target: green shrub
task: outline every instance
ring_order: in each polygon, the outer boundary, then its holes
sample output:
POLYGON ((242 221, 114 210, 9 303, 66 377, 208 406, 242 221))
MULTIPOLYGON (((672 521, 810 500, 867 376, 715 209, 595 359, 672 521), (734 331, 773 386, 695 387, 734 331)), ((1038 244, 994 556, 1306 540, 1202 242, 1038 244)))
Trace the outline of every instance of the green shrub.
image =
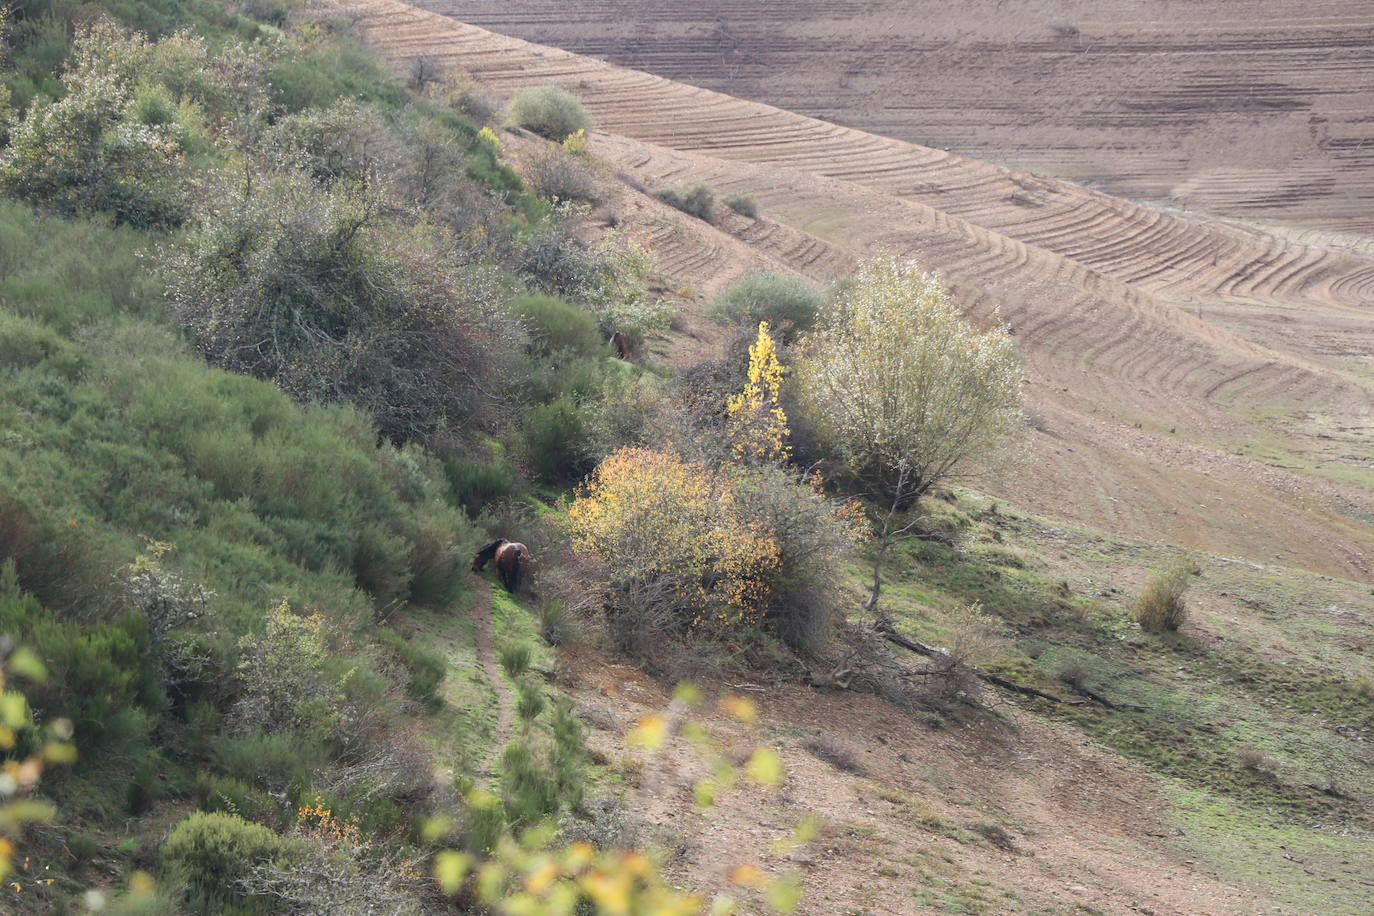
POLYGON ((589 469, 588 450, 588 434, 580 407, 571 395, 565 394, 548 404, 535 406, 526 412, 523 428, 524 454, 530 472, 539 479, 553 483, 568 482, 579 478, 589 469))
POLYGON ((250 191, 241 183, 217 189, 182 246, 164 251, 159 267, 177 317, 209 360, 225 368, 270 379, 298 400, 349 401, 368 411, 393 441, 422 437, 479 417, 478 406, 490 403, 484 392, 496 389, 501 362, 518 331, 469 295, 447 234, 436 228, 420 230, 383 214, 394 212, 383 187, 338 183, 322 189, 304 172, 264 174, 250 191))
POLYGON ((161 287, 142 262, 139 253, 150 241, 149 234, 127 227, 111 227, 98 218, 65 220, 40 218, 31 207, 12 201, 0 201, 0 295, 6 310, 48 325, 59 334, 69 334, 79 327, 121 316, 148 316, 158 313, 161 287))
POLYGON ((475 516, 488 506, 509 496, 515 491, 517 483, 514 470, 509 463, 499 461, 485 462, 462 461, 450 458, 444 465, 444 472, 449 484, 451 497, 459 505, 475 516))
POLYGON ((379 607, 389 608, 408 600, 411 576, 410 559, 412 545, 403 537, 378 524, 361 524, 356 531, 350 566, 355 580, 360 588, 374 597, 379 607))
POLYGON ((574 615, 563 601, 556 599, 546 599, 539 604, 538 613, 540 636, 551 646, 562 646, 577 642, 581 630, 574 615))
POLYGON ((48 327, 7 312, 0 312, 0 371, 33 368, 53 374, 74 382, 88 364, 85 353, 48 327))
POLYGON ((241 816, 251 821, 281 826, 284 813, 280 805, 264 791, 254 788, 234 777, 204 772, 198 774, 192 797, 200 810, 206 812, 221 812, 241 816))
POLYGON ((724 199, 724 203, 735 212, 752 219, 757 217, 757 204, 755 199, 752 195, 741 193, 728 194, 724 199))
POLYGON ((238 669, 239 696, 230 719, 231 727, 238 732, 289 730, 319 736, 331 736, 342 723, 343 686, 327 672, 328 646, 325 621, 318 615, 298 616, 284 599, 266 613, 265 633, 246 635, 239 640, 240 658, 238 669))
POLYGON ((246 875, 252 867, 281 855, 285 848, 285 840, 266 827, 249 822, 235 814, 194 812, 176 825, 162 846, 162 857, 169 869, 186 881, 192 900, 232 903, 243 899, 234 883, 246 875))
POLYGON ((430 706, 435 706, 439 704, 438 689, 447 672, 447 664, 442 656, 417 645, 393 630, 382 628, 377 631, 378 641, 390 651, 407 670, 409 677, 407 688, 412 697, 430 706))
POLYGON ((408 561, 410 576, 408 595, 410 604, 431 607, 443 607, 451 603, 466 584, 465 572, 466 567, 458 533, 449 519, 420 517, 417 536, 411 539, 408 561))
POLYGON ((1197 570, 1191 562, 1184 561, 1176 564, 1156 574, 1147 585, 1135 602, 1134 611, 1141 628, 1147 632, 1158 633, 1177 631, 1188 618, 1188 609, 1184 597, 1197 570))
POLYGON ((214 756, 220 767, 229 775, 251 785, 263 785, 274 791, 287 792, 292 801, 300 802, 310 786, 310 774, 324 766, 329 756, 323 741, 316 737, 283 732, 271 734, 253 732, 248 734, 220 736, 214 744, 214 756))
POLYGON ((498 652, 499 660, 507 675, 513 679, 518 679, 529 670, 532 658, 532 651, 529 645, 525 643, 510 643, 501 647, 498 652))
POLYGON ((28 689, 28 701, 38 715, 69 717, 81 739, 82 754, 73 773, 114 782, 112 792, 122 791, 129 772, 111 773, 97 765, 103 759, 143 760, 147 755, 152 727, 166 712, 168 702, 148 658, 147 631, 141 616, 131 613, 85 625, 63 619, 20 590, 13 561, 0 564, 0 632, 35 650, 47 667, 49 679, 28 689))
POLYGON ((507 826, 504 808, 499 798, 485 793, 471 793, 465 811, 464 844, 471 853, 482 855, 488 854, 496 845, 507 826))
POLYGON ((537 355, 548 356, 561 352, 578 357, 591 357, 603 353, 605 348, 603 338, 595 318, 584 310, 561 299, 551 296, 536 295, 517 298, 511 302, 511 310, 521 317, 530 334, 532 348, 537 355))
POLYGON ((139 815, 149 810, 161 794, 161 787, 158 778, 158 754, 148 754, 139 762, 128 785, 126 796, 126 805, 130 814, 139 815))
POLYGON ((718 294, 709 306, 709 312, 719 320, 754 325, 765 320, 783 337, 810 328, 825 300, 823 293, 798 276, 766 272, 750 272, 718 294))
POLYGON ((555 142, 560 142, 578 130, 590 130, 594 123, 577 96, 553 84, 528 88, 517 93, 508 106, 508 116, 513 123, 555 142))
POLYGON ((529 724, 542 713, 546 707, 546 699, 542 690, 537 684, 527 681, 523 681, 519 684, 516 708, 519 719, 524 723, 529 724))
POLYGON ((541 765, 527 744, 515 741, 507 747, 501 757, 501 783, 502 797, 507 821, 515 828, 531 826, 557 811, 559 806, 558 787, 553 775, 541 765))
POLYGON ((660 200, 681 211, 709 223, 714 221, 713 215, 715 199, 714 189, 706 183, 698 183, 688 187, 675 189, 671 188, 663 188, 656 191, 656 195, 660 200))
POLYGON ((68 850, 79 865, 83 865, 94 859, 101 852, 101 845, 97 837, 90 833, 78 832, 71 835, 66 842, 68 850))

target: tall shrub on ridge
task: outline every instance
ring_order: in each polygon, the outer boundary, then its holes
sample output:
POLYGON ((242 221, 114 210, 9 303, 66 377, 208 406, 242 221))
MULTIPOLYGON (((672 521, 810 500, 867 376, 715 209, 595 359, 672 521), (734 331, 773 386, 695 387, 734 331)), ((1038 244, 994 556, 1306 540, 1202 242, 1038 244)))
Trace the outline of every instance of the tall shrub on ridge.
POLYGON ((801 354, 793 369, 799 401, 823 444, 879 505, 875 528, 879 541, 869 608, 878 604, 882 558, 892 539, 912 531, 917 522, 901 515, 940 481, 963 476, 978 468, 1022 424, 1019 362, 1012 339, 1004 326, 981 331, 966 322, 939 279, 908 261, 880 257, 863 265, 819 316, 816 329, 801 341, 801 354))

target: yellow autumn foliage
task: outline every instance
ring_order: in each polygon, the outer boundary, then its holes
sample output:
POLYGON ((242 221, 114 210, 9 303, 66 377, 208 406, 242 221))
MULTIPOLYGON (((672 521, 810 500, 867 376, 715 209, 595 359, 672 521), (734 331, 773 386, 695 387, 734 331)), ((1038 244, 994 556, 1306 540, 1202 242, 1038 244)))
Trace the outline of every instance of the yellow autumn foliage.
POLYGON ((727 403, 727 429, 737 457, 781 464, 787 460, 789 451, 785 441, 789 433, 787 417, 780 404, 780 394, 784 370, 778 357, 776 344, 768 331, 768 322, 760 322, 756 341, 749 349, 750 360, 746 385, 727 403))
POLYGON ((610 569, 612 582, 632 580, 662 582, 671 590, 681 617, 693 626, 738 624, 758 621, 767 602, 771 578, 779 563, 779 546, 771 531, 741 513, 730 480, 702 466, 686 462, 672 455, 642 448, 625 448, 607 457, 580 489, 568 512, 575 548, 600 558, 610 569))

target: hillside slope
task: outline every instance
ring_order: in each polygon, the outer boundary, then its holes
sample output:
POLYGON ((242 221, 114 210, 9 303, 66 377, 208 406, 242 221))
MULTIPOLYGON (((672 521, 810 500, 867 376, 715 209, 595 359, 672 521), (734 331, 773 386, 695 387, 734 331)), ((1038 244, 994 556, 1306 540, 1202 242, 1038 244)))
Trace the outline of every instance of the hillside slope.
MULTIPOLYGON (((1369 580, 1374 577, 1370 460, 1374 447, 1365 314, 1374 284, 1374 260, 1349 250, 1313 245, 1208 220, 1187 218, 1059 182, 837 126, 504 36, 387 0, 366 0, 362 25, 398 66, 421 54, 472 72, 501 95, 552 80, 575 88, 599 121, 592 151, 648 187, 699 179, 757 195, 762 218, 727 217, 718 229, 701 224, 673 231, 674 243, 657 247, 664 273, 707 293, 757 257, 824 280, 874 249, 903 253, 944 274, 971 312, 985 321, 995 312, 1012 325, 1027 361, 1028 395, 1036 423, 1028 445, 1034 474, 1012 475, 988 487, 1038 511, 1120 532, 1369 580)), ((658 241, 681 216, 636 194, 644 219, 625 224, 658 241)))
POLYGON ((766 2, 711 0, 680 9, 630 0, 560 3, 543 0, 426 0, 425 7, 486 28, 866 130, 1086 182, 1123 196, 1161 201, 1242 217, 1264 217, 1313 226, 1369 231, 1374 197, 1374 63, 1374 12, 1356 0, 1325 0, 1297 5, 1276 0, 1111 0, 1092 4, 1026 0, 977 0, 957 5, 905 0, 766 2))

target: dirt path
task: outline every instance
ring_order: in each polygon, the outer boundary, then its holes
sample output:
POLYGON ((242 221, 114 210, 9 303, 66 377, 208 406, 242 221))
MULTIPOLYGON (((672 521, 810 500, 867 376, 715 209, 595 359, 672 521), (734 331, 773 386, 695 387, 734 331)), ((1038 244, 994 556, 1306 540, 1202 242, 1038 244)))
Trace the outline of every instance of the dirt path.
POLYGON ((489 751, 477 772, 494 778, 496 772, 495 765, 512 732, 514 717, 514 700, 512 692, 504 677, 493 647, 493 627, 490 586, 482 579, 477 587, 472 610, 472 617, 474 624, 474 640, 481 668, 496 697, 498 708, 498 716, 489 751))

